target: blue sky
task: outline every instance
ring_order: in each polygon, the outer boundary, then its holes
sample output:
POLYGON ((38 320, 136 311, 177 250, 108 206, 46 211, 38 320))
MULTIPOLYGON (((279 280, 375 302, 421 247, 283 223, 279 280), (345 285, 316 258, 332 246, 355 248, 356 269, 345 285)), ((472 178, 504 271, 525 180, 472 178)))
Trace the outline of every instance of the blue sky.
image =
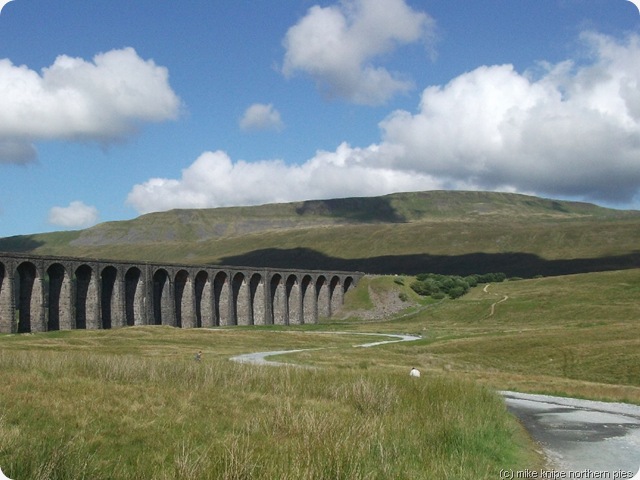
POLYGON ((13 0, 0 12, 0 237, 56 230, 84 228, 105 221, 129 219, 144 213, 179 208, 201 208, 438 189, 493 190, 588 201, 619 208, 640 208, 640 11, 628 0, 333 0, 248 0, 167 2, 160 0, 13 0))

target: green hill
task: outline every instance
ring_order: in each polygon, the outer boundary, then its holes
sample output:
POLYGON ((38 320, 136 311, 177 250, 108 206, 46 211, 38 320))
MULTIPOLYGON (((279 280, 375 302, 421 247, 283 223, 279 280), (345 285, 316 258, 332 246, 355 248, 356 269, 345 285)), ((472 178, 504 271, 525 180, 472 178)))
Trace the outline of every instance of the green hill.
POLYGON ((169 211, 144 215, 130 221, 108 222, 80 231, 28 235, 0 239, 0 251, 87 257, 208 264, 323 269, 358 270, 370 273, 417 273, 427 271, 464 274, 497 271, 524 277, 632 268, 640 266, 640 212, 612 210, 585 203, 561 201, 516 194, 480 192, 432 191, 394 194, 380 197, 334 199, 245 207, 169 211))

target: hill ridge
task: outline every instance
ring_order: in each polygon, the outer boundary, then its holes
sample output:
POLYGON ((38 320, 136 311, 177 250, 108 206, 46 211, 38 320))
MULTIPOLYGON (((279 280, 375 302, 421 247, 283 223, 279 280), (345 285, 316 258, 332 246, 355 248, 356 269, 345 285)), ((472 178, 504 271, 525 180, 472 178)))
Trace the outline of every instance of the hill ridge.
POLYGON ((182 209, 146 214, 131 220, 103 223, 84 230, 29 235, 0 239, 0 251, 29 252, 38 254, 116 259, 228 265, 291 265, 296 262, 309 268, 323 269, 325 265, 356 265, 365 272, 388 273, 406 273, 410 271, 429 271, 437 265, 439 269, 467 270, 459 262, 475 262, 483 270, 490 267, 487 258, 496 260, 496 266, 510 266, 504 259, 513 258, 522 263, 512 269, 520 275, 531 265, 545 266, 544 271, 551 272, 548 261, 603 259, 579 263, 582 268, 635 268, 640 235, 640 212, 615 210, 583 202, 564 201, 511 193, 468 191, 426 191, 397 193, 376 197, 356 197, 210 209, 182 209))
POLYGON ((428 191, 424 192, 404 192, 375 197, 352 197, 244 206, 195 209, 177 209, 146 214, 132 220, 103 223, 82 231, 80 237, 71 243, 75 245, 91 245, 91 239, 104 234, 105 227, 129 227, 129 235, 133 241, 138 236, 144 237, 145 229, 151 229, 159 241, 171 241, 176 239, 177 233, 167 231, 167 226, 176 224, 191 230, 189 234, 192 241, 219 237, 245 235, 263 231, 342 224, 379 223, 404 223, 446 216, 450 219, 473 215, 523 214, 562 217, 620 215, 620 211, 613 210, 582 202, 563 201, 511 193, 460 191, 428 191))

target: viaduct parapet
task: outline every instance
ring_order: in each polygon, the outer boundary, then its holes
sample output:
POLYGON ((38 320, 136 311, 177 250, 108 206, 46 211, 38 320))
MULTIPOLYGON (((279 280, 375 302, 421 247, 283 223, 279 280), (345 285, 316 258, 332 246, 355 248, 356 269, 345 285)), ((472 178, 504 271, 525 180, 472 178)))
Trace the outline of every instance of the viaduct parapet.
POLYGON ((364 274, 355 272, 314 271, 166 264, 0 253, 0 333, 21 333, 79 329, 106 329, 138 325, 167 325, 184 328, 192 328, 237 325, 293 325, 318 322, 318 317, 329 317, 343 303, 344 295, 364 274))

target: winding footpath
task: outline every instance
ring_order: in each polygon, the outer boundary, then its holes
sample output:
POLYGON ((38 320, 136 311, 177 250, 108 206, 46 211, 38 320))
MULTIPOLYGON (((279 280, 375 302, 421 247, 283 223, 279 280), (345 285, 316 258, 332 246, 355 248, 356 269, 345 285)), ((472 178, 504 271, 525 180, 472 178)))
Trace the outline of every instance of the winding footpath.
MULTIPOLYGON (((509 295, 505 295, 502 299, 495 302, 490 306, 490 312, 488 316, 490 317, 494 315, 495 314, 495 310, 497 305, 506 301, 509 299, 509 295)), ((487 284, 483 289, 484 294, 485 293, 489 293, 488 289, 491 284, 487 284)))
MULTIPOLYGON (((273 351, 250 353, 231 357, 231 360, 240 363, 249 363, 262 365, 283 366, 289 366, 292 365, 284 362, 270 361, 266 357, 284 354, 295 353, 305 351, 319 350, 324 348, 314 348, 312 349, 303 349, 291 350, 273 351)), ((328 334, 378 336, 382 337, 393 338, 392 340, 388 340, 356 345, 353 348, 366 348, 385 344, 409 341, 414 341, 422 338, 421 337, 409 335, 391 334, 366 333, 346 332, 314 332, 314 334, 328 334)))

